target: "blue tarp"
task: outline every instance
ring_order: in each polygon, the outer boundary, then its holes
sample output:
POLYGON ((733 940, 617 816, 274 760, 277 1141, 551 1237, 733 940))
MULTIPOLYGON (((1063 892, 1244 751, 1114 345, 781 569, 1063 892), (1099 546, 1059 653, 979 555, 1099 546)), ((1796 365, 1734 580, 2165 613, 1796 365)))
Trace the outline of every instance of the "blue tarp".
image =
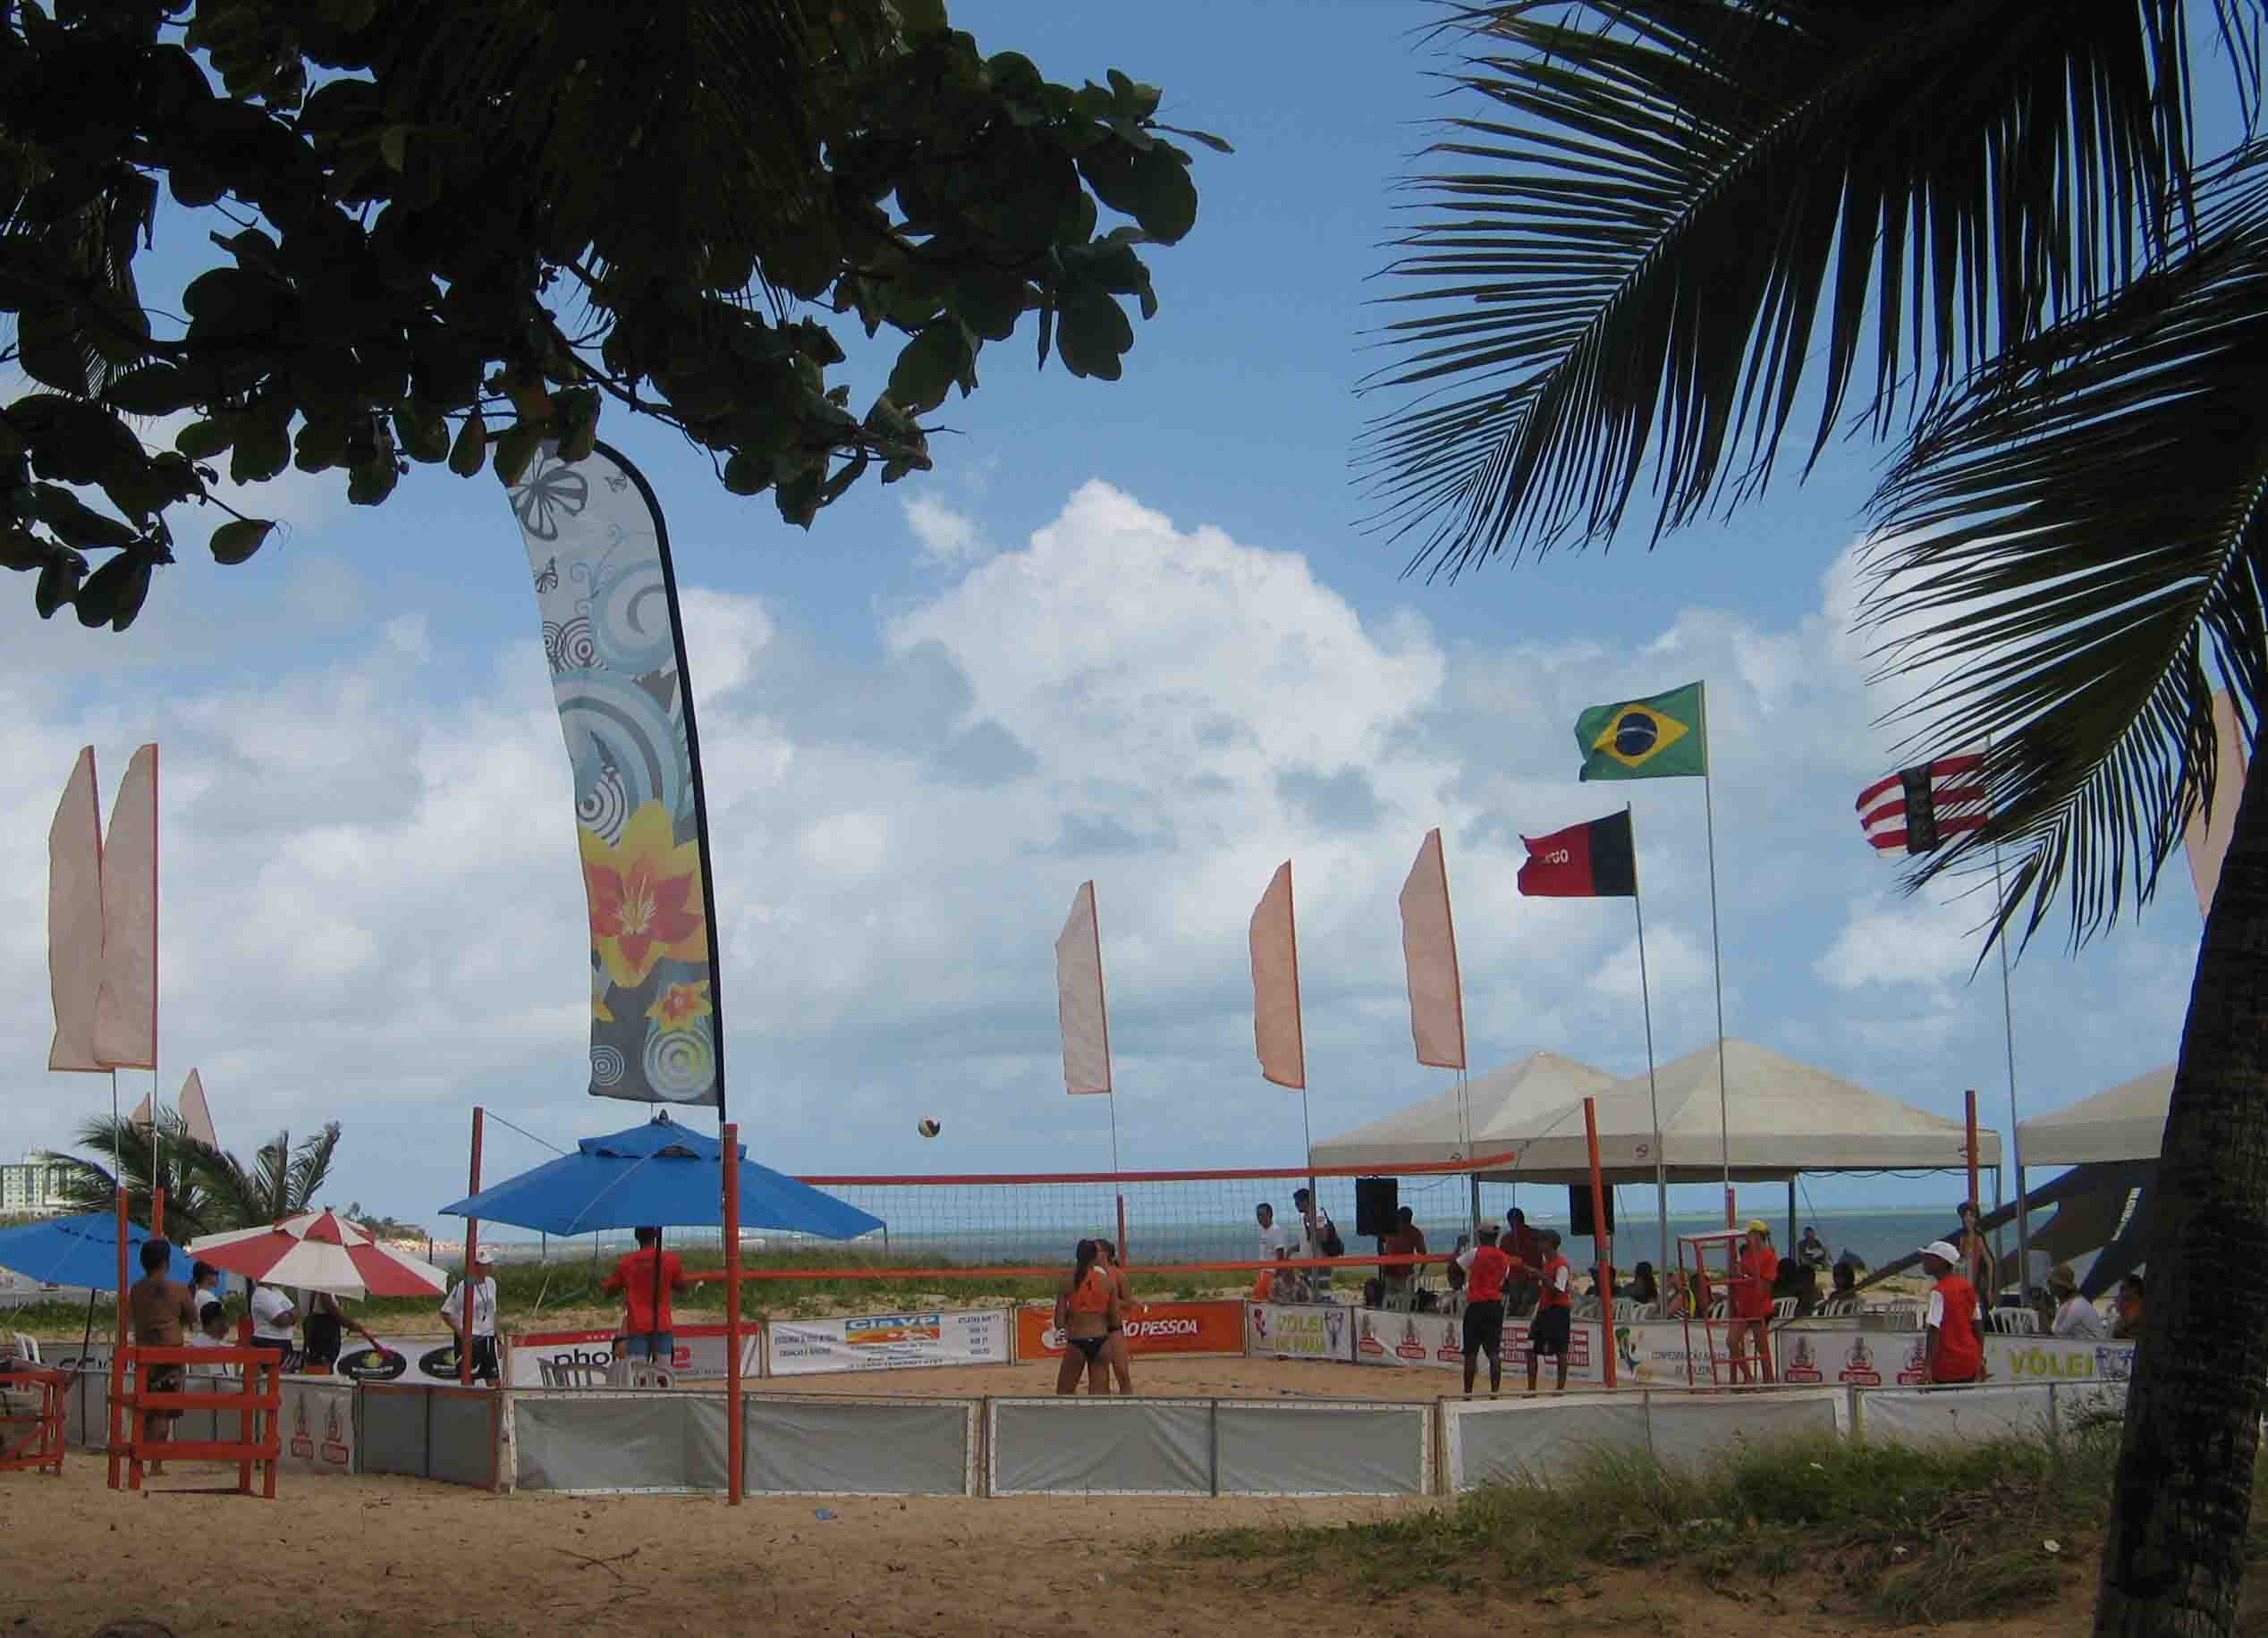
MULTIPOLYGON (((446 1213, 563 1236, 640 1226, 722 1226, 722 1144, 663 1117, 621 1132, 580 1140, 577 1151, 443 1208, 446 1213)), ((798 1232, 843 1241, 884 1228, 881 1220, 805 1184, 748 1160, 740 1145, 740 1220, 744 1228, 798 1232)))
MULTIPOLYGON (((98 1212, 49 1219, 0 1230, 0 1267, 43 1283, 112 1291, 116 1287, 117 1242, 114 1213, 98 1212)), ((140 1279, 140 1248, 149 1237, 142 1227, 129 1225, 129 1280, 140 1279)), ((170 1278, 188 1284, 192 1263, 175 1247, 167 1272, 170 1278)))

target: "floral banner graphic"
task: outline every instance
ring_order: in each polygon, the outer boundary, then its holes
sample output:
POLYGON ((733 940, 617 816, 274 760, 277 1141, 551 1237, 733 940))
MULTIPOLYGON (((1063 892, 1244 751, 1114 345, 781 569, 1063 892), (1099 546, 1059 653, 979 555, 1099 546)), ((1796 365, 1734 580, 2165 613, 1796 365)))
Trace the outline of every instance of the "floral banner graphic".
POLYGON ((591 947, 590 1094, 639 1102, 724 1106, 723 1034, 711 953, 715 908, 698 747, 665 528, 653 491, 625 459, 604 445, 571 465, 547 444, 522 484, 509 493, 527 547, 553 686, 571 769, 591 947))

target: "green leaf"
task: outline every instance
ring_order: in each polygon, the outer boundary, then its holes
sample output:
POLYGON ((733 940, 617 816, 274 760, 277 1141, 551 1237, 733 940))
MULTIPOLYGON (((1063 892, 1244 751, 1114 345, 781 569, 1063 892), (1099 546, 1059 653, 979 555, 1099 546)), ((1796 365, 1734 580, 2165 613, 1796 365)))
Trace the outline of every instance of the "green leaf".
POLYGON ((48 483, 31 485, 32 507, 35 515, 67 544, 77 548, 123 548, 140 538, 139 532, 127 524, 93 511, 80 502, 68 490, 48 483))
POLYGON ((257 553, 276 526, 272 519, 246 519, 232 520, 221 526, 214 531, 209 542, 211 555, 221 564, 233 566, 244 562, 257 553))
POLYGON ((1200 130, 1162 124, 1157 124, 1154 129, 1186 137, 1222 154, 1230 155, 1236 151, 1227 140, 1216 135, 1200 130))
POLYGON ((441 415, 415 405, 406 405, 395 410, 393 420, 401 446, 413 460, 428 464, 444 461, 451 452, 451 441, 445 422, 441 415))
POLYGON ((389 450, 373 459, 357 463, 350 468, 348 496, 351 504, 370 507, 383 503, 393 492, 398 481, 401 469, 389 450))
POLYGON ((478 410, 468 415, 457 435, 450 452, 448 463, 451 471, 462 478, 472 477, 481 469, 487 457, 485 421, 478 410))
POLYGON ((232 481, 240 484, 262 482, 280 475, 292 461, 292 443, 288 416, 280 418, 264 410, 247 415, 241 423, 232 448, 230 472, 232 481))
POLYGON ((75 566, 68 562, 52 562, 39 571, 35 586, 35 608, 43 620, 49 619, 63 606, 73 599, 83 564, 75 566))
POLYGON ((1197 196, 1185 156, 1169 144, 1159 143, 1134 156, 1131 180, 1136 202, 1130 213, 1152 238, 1166 245, 1179 242, 1194 226, 1197 213, 1197 196))
POLYGON ((1107 294, 1087 287, 1065 291, 1061 300, 1056 339, 1060 356, 1072 375, 1115 381, 1121 376, 1121 356, 1132 347, 1132 326, 1116 300, 1107 294))
MULTIPOLYGON (((143 574, 142 589, 147 590, 148 560, 121 551, 95 570, 80 587, 74 603, 80 622, 89 629, 112 622, 127 604, 138 569, 143 574)), ((133 608, 139 610, 140 597, 131 599, 133 608)))
POLYGON ((89 384, 89 359, 68 309, 55 303, 25 308, 18 320, 19 366, 32 379, 73 395, 87 393, 89 384))
POLYGON ((386 126, 380 135, 379 145, 381 156, 389 168, 398 173, 405 171, 409 127, 400 124, 386 126))
POLYGON ((507 487, 515 486, 521 482, 538 452, 546 430, 543 426, 517 422, 495 438, 493 462, 495 473, 507 487))
POLYGON ((727 490, 735 494, 746 496, 760 494, 770 483, 771 463, 767 458, 744 450, 735 452, 726 461, 723 474, 723 482, 727 490))
POLYGON ((902 350, 892 373, 886 393, 893 401, 913 414, 924 413, 941 405, 952 385, 973 368, 973 355, 960 322, 949 318, 932 324, 902 350))
POLYGON ((114 632, 124 632, 141 611, 153 580, 155 563, 148 559, 138 555, 132 559, 113 604, 110 623, 114 632))
POLYGON ((944 0, 895 0, 897 12, 907 37, 915 38, 947 32, 949 24, 944 0))
POLYGON ((227 451, 233 442, 234 433, 229 421, 221 419, 207 419, 191 423, 177 434, 174 447, 182 455, 193 460, 212 459, 227 451))
POLYGON ((129 370, 112 382, 104 396, 113 407, 133 415, 159 416, 173 414, 193 404, 199 396, 188 373, 170 363, 150 363, 129 370))

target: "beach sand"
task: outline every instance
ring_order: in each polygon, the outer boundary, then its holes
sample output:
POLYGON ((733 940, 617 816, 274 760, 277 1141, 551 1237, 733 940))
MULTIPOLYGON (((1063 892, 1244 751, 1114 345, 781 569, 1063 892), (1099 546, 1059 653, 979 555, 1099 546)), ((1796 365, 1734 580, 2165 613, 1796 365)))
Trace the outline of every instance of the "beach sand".
MULTIPOLYGON (((1433 1635, 1482 1624, 1494 1634, 1668 1634, 1719 1638, 1807 1638, 1862 1625, 1841 1604, 1822 1608, 1825 1570, 1715 1591, 1680 1573, 1588 1567, 1580 1584, 1540 1596, 1522 1585, 1452 1596, 1437 1589, 1387 1599, 1264 1562, 1196 1559, 1172 1545, 1189 1532, 1227 1526, 1377 1519, 1441 1502, 1155 1499, 752 1499, 736 1509, 717 1498, 500 1496, 409 1479, 287 1479, 277 1503, 196 1490, 224 1481, 221 1469, 183 1464, 140 1495, 106 1490, 102 1459, 73 1456, 63 1478, 0 1473, 0 1633, 83 1638, 108 1621, 140 1617, 179 1635, 302 1630, 378 1638, 410 1632, 489 1638, 602 1630, 632 1633, 782 1631, 803 1634, 985 1634, 1012 1638, 1164 1634, 1189 1638, 1248 1638, 1254 1630, 1433 1635)), ((1933 1628, 1940 1634, 2031 1638, 2083 1630, 2093 1577, 2077 1564, 2056 1599, 2028 1616, 1933 1628)))

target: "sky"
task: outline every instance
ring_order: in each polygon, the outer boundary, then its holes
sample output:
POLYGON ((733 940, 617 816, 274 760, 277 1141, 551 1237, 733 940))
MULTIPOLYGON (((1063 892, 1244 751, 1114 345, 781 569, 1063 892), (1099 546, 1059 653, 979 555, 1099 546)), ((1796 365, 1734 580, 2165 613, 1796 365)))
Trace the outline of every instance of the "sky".
MULTIPOLYGON (((1080 882, 1096 880, 1112 1012, 1121 1160, 1129 1167, 1295 1166, 1303 1144, 1447 1086, 1411 1052, 1394 899, 1427 829, 1443 831, 1476 1072, 1547 1048, 1622 1074, 1646 1067, 1630 907, 1519 897, 1519 838, 1634 806, 1657 1053, 1665 1062, 1714 1037, 1710 899, 1698 781, 1578 785, 1572 722, 1586 705, 1708 682, 1726 1030, 1955 1118, 1967 1086, 2004 1129, 2009 1095, 1997 966, 1973 981, 1981 902, 1905 898, 1858 833, 1856 792, 1893 765, 1892 707, 1854 623, 1859 520, 1880 452, 1845 445, 1728 520, 1427 585, 1365 522, 1350 452, 1381 399, 1359 397, 1400 178, 1448 107, 1413 4, 1041 6, 957 0, 955 24, 1074 83, 1114 66, 1165 89, 1163 118, 1222 133, 1237 152, 1198 156, 1199 223, 1183 244, 1148 251, 1161 303, 1113 384, 1035 368, 1029 329, 982 355, 979 392, 939 411, 935 471, 884 489, 868 480, 805 533, 781 524, 769 497, 736 498, 667 430, 610 414, 601 434, 644 468, 664 501, 681 587, 715 854, 731 1108, 755 1159, 788 1172, 1048 1171, 1108 1166, 1109 1110, 1062 1095, 1052 946, 1080 882), (1245 924, 1281 861, 1295 861, 1310 1088, 1301 1099, 1261 1081, 1253 1051, 1245 924)), ((342 475, 288 475, 245 504, 287 528, 242 568, 207 560, 197 519, 128 634, 38 621, 23 578, 0 591, 0 983, 23 1001, 0 1021, 0 1151, 59 1146, 110 1098, 100 1078, 47 1074, 46 836, 78 747, 95 745, 106 795, 137 743, 163 746, 160 1096, 199 1068, 226 1148, 343 1123, 328 1200, 428 1223, 465 1182, 470 1109, 491 1110, 490 1181, 642 1112, 587 1097, 588 949, 569 781, 518 530, 496 483, 418 467, 382 509, 349 508, 342 475)), ((2153 904, 2077 954, 2044 934, 2012 979, 2018 1093, 2028 1117, 2173 1059, 2201 925, 2179 858, 2153 904)), ((1811 1178, 1815 1204, 1951 1202, 1951 1178, 1811 1178)), ((204 226, 178 213, 162 223, 150 288, 199 266, 204 226)), ((848 330, 854 403, 878 391, 893 357, 848 330)), ((122 1108, 152 1085, 123 1073, 122 1108)))

